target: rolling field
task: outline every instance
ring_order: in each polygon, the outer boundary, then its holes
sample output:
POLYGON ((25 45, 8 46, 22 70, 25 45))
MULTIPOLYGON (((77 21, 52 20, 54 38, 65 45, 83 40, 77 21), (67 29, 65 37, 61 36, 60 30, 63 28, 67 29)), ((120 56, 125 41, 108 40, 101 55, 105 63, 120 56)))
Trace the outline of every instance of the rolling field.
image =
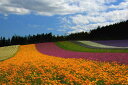
POLYGON ((88 48, 90 47, 81 46, 78 44, 68 41, 63 41, 61 42, 56 42, 56 45, 66 50, 76 51, 83 52, 94 52, 98 53, 96 52, 103 53, 128 53, 128 49, 104 49, 100 48, 102 49, 96 48, 88 48))
POLYGON ((91 47, 96 48, 102 48, 115 49, 127 49, 128 47, 122 47, 114 46, 106 45, 94 42, 90 41, 75 41, 77 42, 91 47))
POLYGON ((0 61, 2 61, 9 58, 14 56, 18 50, 19 48, 19 46, 17 45, 13 46, 0 47, 0 61))
MULTIPOLYGON (((111 62, 112 61, 116 61, 120 63, 127 64, 128 64, 128 53, 98 53, 94 52, 96 53, 86 52, 76 52, 68 50, 63 50, 65 49, 59 48, 59 47, 54 44, 56 43, 39 43, 41 44, 36 44, 36 46, 39 52, 49 55, 54 56, 66 58, 81 58, 94 60, 103 61, 107 61, 111 62)), ((65 46, 68 47, 70 46, 65 46)), ((70 45, 69 43, 68 45, 70 45)), ((72 44, 71 46, 73 46, 72 44)), ((77 49, 79 49, 78 47, 77 49)))
MULTIPOLYGON (((75 52, 80 50, 80 48, 85 51, 86 50, 91 48, 86 48, 70 42, 65 42, 65 44, 62 43, 64 42, 51 43, 53 42, 49 43, 44 43, 25 45, 21 45, 19 50, 18 51, 15 56, 8 59, 0 62, 0 85, 127 85, 128 83, 128 53, 118 53, 119 50, 120 52, 124 51, 124 49, 116 50, 117 53, 99 53, 75 52), (76 50, 74 51, 70 50, 69 48, 72 44, 73 45, 72 47, 74 48, 71 48, 76 50), (59 45, 64 48, 65 49, 63 49, 57 46, 59 45), (69 50, 65 50, 66 47, 69 50), (75 47, 73 47, 73 46, 77 46, 75 47), (76 48, 78 49, 77 51, 76 48)), ((97 51, 104 52, 107 50, 113 50, 111 49, 100 49, 97 51), (99 51, 102 50, 104 51, 99 51)), ((2 54, 2 52, 4 50, 0 50, 2 54)), ((94 48, 95 52, 97 52, 94 48)))
POLYGON ((103 41, 104 40, 100 41, 92 41, 94 42, 106 45, 113 46, 124 47, 128 47, 128 40, 109 40, 103 41))

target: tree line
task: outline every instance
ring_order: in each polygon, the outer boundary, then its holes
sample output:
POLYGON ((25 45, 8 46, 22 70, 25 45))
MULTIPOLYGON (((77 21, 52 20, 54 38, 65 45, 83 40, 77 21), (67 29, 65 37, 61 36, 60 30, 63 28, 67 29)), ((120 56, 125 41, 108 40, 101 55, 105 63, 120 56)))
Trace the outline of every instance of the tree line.
POLYGON ((126 21, 124 21, 110 25, 101 27, 99 27, 96 29, 90 31, 90 39, 93 40, 91 39, 98 40, 111 40, 124 39, 128 39, 128 20, 126 21))
POLYGON ((56 36, 51 33, 49 33, 43 34, 45 33, 34 35, 22 36, 15 35, 11 38, 6 39, 5 37, 0 37, 0 44, 1 48, 3 46, 15 45, 19 45, 32 44, 36 43, 51 42, 61 41, 72 40, 113 40, 124 39, 128 39, 128 20, 126 21, 124 21, 110 25, 105 26, 101 27, 98 26, 97 29, 94 29, 89 32, 82 32, 76 33, 72 33, 68 35, 63 35, 59 36, 59 35, 56 36))

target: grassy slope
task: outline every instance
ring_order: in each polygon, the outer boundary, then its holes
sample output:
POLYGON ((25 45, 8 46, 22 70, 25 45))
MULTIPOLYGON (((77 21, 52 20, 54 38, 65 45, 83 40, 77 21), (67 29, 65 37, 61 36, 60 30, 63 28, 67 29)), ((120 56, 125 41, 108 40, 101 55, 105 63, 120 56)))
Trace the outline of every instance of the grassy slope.
POLYGON ((0 61, 2 61, 14 56, 17 52, 19 48, 19 46, 17 45, 12 46, 0 47, 0 61))
POLYGON ((95 47, 106 48, 128 48, 128 47, 122 47, 110 46, 97 43, 90 41, 77 41, 87 45, 95 47))
POLYGON ((111 52, 116 53, 116 52, 120 53, 118 52, 128 53, 128 50, 124 49, 99 49, 87 48, 83 47, 68 41, 64 41, 62 42, 56 42, 56 45, 66 50, 76 51, 83 52, 101 52, 102 53, 107 52, 111 52))

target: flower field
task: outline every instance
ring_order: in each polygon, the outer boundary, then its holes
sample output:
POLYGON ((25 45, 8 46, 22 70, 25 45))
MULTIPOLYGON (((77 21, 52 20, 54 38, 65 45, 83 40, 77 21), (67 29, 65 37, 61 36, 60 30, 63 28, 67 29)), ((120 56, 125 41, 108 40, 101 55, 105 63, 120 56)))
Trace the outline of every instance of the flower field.
POLYGON ((7 59, 14 56, 18 50, 19 46, 17 45, 12 46, 0 47, 0 61, 7 59))
POLYGON ((52 43, 53 42, 49 43, 42 43, 36 44, 36 46, 39 52, 49 55, 54 56, 66 58, 81 58, 93 60, 104 61, 108 61, 106 62, 110 61, 108 62, 114 61, 125 64, 128 64, 128 53, 96 53, 82 52, 76 52, 68 50, 63 50, 65 49, 59 48, 59 47, 54 44, 56 43, 52 43))
POLYGON ((69 58, 63 58, 51 56, 46 55, 39 52, 37 50, 34 44, 30 44, 32 45, 24 45, 20 46, 20 49, 18 53, 13 57, 7 60, 0 62, 0 85, 42 85, 65 85, 69 84, 74 85, 107 85, 124 84, 128 84, 128 65, 123 64, 119 64, 115 62, 110 62, 112 63, 107 62, 103 62, 90 60, 83 59, 69 58))
POLYGON ((63 41, 59 42, 56 42, 56 45, 61 48, 67 50, 69 50, 79 52, 85 52, 98 53, 128 53, 128 49, 126 48, 120 48, 122 49, 118 48, 119 49, 115 48, 105 48, 93 47, 88 45, 82 44, 82 45, 78 43, 75 41, 63 41))
POLYGON ((112 46, 102 44, 90 41, 76 41, 86 45, 99 48, 107 48, 111 49, 112 48, 128 48, 128 47, 124 47, 112 46))
POLYGON ((114 46, 123 47, 128 47, 128 40, 107 40, 103 41, 92 41, 94 42, 106 45, 114 46))

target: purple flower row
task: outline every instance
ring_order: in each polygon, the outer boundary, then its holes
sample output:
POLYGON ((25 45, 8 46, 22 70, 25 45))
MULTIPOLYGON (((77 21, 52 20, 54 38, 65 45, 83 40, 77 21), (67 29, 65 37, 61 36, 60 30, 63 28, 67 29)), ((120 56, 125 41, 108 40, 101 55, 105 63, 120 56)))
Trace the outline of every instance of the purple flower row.
POLYGON ((95 60, 101 61, 105 61, 109 62, 114 61, 124 64, 128 64, 128 53, 96 53, 82 52, 77 52, 66 50, 63 49, 58 47, 58 46, 55 45, 55 43, 38 43, 40 44, 36 44, 36 47, 38 51, 44 54, 46 54, 52 56, 67 58, 81 58, 95 60))
POLYGON ((94 42, 106 45, 113 46, 124 47, 128 47, 128 40, 106 40, 102 41, 92 41, 94 42))

